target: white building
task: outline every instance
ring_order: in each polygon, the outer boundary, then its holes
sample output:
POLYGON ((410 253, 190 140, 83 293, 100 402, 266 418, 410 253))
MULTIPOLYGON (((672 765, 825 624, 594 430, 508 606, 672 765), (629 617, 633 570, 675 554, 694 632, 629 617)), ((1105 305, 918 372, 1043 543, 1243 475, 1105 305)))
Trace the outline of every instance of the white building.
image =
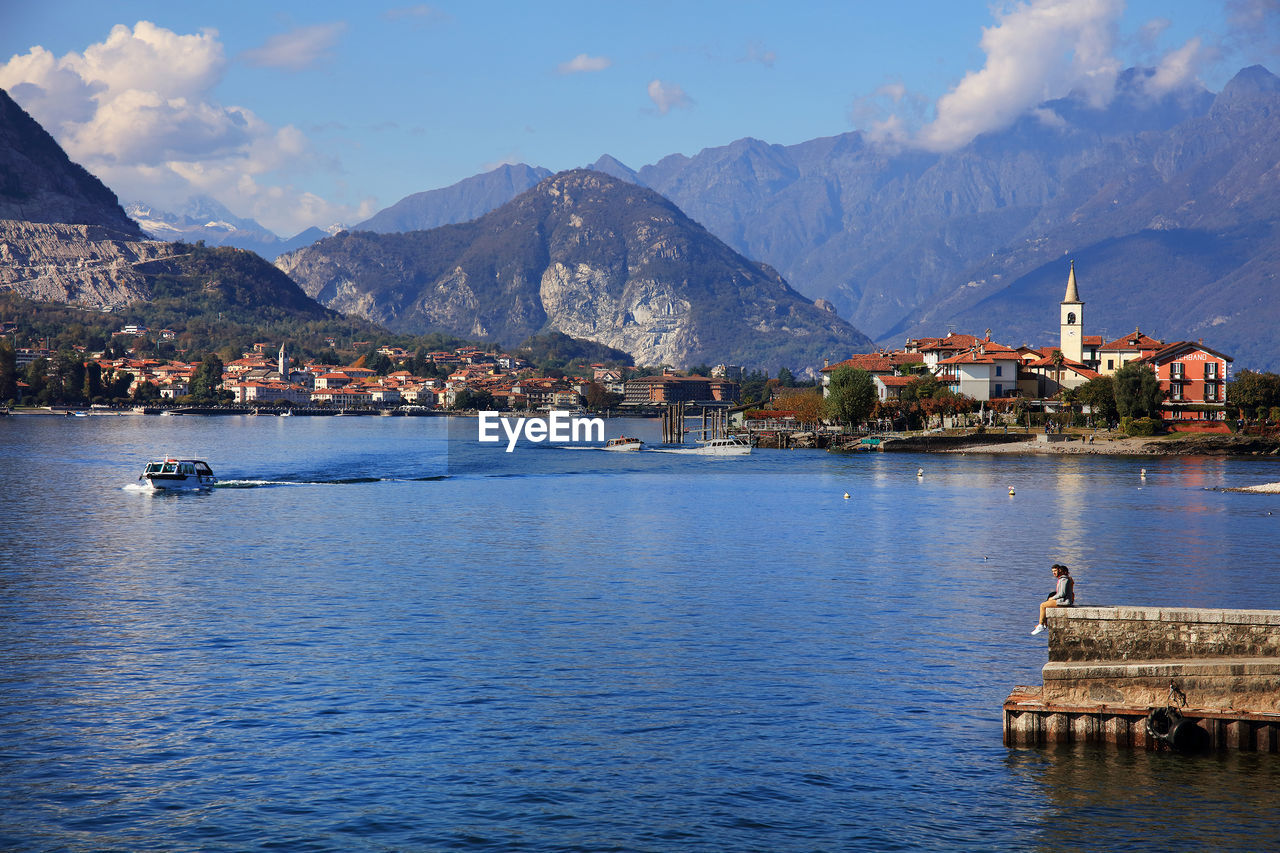
POLYGON ((938 362, 939 367, 954 375, 955 380, 950 386, 952 390, 976 400, 984 401, 1001 398, 1015 396, 1018 388, 1019 353, 1011 348, 985 340, 979 340, 976 346, 969 350, 938 362))

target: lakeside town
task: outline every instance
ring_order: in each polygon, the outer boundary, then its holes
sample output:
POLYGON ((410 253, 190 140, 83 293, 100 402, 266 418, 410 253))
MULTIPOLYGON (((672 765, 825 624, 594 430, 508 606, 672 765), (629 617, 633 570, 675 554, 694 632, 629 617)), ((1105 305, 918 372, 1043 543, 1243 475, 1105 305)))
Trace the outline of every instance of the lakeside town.
POLYGON ((110 351, 87 353, 8 344, 20 340, 17 324, 6 324, 0 350, 0 398, 30 410, 61 411, 86 404, 151 412, 185 408, 203 411, 418 414, 490 410, 520 412, 559 410, 648 415, 673 404, 732 411, 732 424, 753 433, 784 437, 779 446, 797 446, 787 439, 807 432, 819 445, 818 434, 1004 427, 1055 433, 1117 431, 1130 436, 1150 436, 1158 432, 1226 433, 1246 431, 1267 432, 1280 420, 1280 376, 1246 370, 1231 376, 1232 357, 1201 341, 1164 341, 1139 329, 1112 340, 1085 331, 1083 302, 1073 262, 1059 308, 1059 340, 1055 346, 1013 346, 996 340, 989 329, 982 335, 957 333, 908 339, 901 348, 856 354, 809 369, 809 379, 800 381, 784 367, 776 377, 724 363, 689 371, 577 360, 562 369, 532 364, 528 358, 493 347, 463 346, 427 352, 352 342, 367 352, 344 365, 330 359, 290 357, 288 343, 262 343, 226 362, 213 353, 198 361, 141 357, 120 346, 136 339, 172 340, 175 332, 128 325, 114 333, 110 351))

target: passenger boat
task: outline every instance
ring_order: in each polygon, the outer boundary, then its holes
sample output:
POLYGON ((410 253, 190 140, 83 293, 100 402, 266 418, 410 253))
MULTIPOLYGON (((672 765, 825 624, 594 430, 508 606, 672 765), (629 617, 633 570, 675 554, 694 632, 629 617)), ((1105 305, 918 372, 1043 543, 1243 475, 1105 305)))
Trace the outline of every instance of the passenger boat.
POLYGON ((739 437, 730 436, 701 441, 696 446, 686 447, 656 448, 661 452, 695 455, 720 456, 742 456, 751 454, 751 445, 739 437))
POLYGON ((139 478, 145 487, 156 491, 165 490, 198 490, 209 489, 216 483, 216 479, 208 464, 200 460, 166 458, 166 459, 149 462, 139 478))
POLYGON ((604 450, 613 451, 638 451, 642 449, 643 443, 642 439, 623 436, 607 440, 604 450))

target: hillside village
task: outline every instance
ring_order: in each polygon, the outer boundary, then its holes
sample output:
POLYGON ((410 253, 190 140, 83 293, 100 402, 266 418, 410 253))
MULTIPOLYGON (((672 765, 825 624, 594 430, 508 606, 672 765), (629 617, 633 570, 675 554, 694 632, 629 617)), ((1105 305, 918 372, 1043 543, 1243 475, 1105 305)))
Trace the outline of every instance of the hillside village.
MULTIPOLYGON (((668 368, 649 376, 647 371, 596 363, 578 374, 547 375, 519 356, 467 346, 425 354, 436 375, 422 376, 403 368, 382 373, 363 364, 363 358, 348 366, 311 360, 301 364, 290 358, 283 343, 272 358, 265 342, 239 358, 222 365, 218 390, 225 392, 222 402, 240 407, 311 407, 342 410, 387 409, 399 407, 447 410, 465 409, 534 410, 618 407, 642 408, 674 402, 737 403, 740 392, 739 384, 728 377, 741 377, 741 368, 718 364, 708 376, 684 376, 668 368)), ((87 374, 100 377, 94 384, 103 390, 119 377, 130 377, 115 396, 128 396, 136 402, 190 403, 202 363, 134 357, 111 357, 92 353, 83 364, 87 374)), ((59 353, 41 348, 17 348, 15 365, 20 373, 40 359, 52 365, 59 353)), ((411 363, 416 355, 396 346, 379 347, 375 352, 396 366, 411 363)), ((147 335, 150 330, 132 325, 116 333, 123 337, 147 335)), ((17 381, 18 402, 33 390, 27 381, 17 381)))

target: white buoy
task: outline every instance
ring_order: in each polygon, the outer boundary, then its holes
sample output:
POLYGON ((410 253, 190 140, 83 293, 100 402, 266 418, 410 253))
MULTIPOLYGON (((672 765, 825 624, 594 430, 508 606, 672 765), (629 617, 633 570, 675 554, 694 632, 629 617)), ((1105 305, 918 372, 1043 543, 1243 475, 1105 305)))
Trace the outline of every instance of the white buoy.
POLYGON ((1147 475, 1146 469, 1142 468, 1141 470, 1140 468, 1140 478, 1145 480, 1147 475))
POLYGON ((1008 490, 1008 493, 1011 497, 1015 495, 1015 491, 1014 487, 1010 486, 1008 490))
POLYGON ((922 468, 918 468, 916 474, 917 478, 922 478, 924 473, 922 468))
POLYGON ((843 495, 843 499, 847 500, 850 499, 850 494, 846 491, 843 495))

